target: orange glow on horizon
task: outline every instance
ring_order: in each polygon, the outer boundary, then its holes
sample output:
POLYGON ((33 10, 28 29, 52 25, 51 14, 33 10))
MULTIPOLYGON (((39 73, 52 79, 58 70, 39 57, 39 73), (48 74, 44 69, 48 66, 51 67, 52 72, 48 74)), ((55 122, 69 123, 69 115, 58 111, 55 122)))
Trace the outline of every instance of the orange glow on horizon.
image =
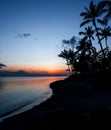
POLYGON ((56 74, 65 74, 65 71, 67 69, 63 66, 58 66, 54 65, 50 66, 52 65, 48 66, 48 65, 44 67, 40 66, 32 66, 28 67, 30 66, 16 65, 11 65, 6 67, 5 67, 1 70, 14 71, 22 70, 30 73, 41 73, 56 74))
POLYGON ((54 68, 48 68, 47 71, 49 74, 58 74, 66 72, 65 71, 65 70, 62 69, 61 71, 58 67, 58 69, 54 68))

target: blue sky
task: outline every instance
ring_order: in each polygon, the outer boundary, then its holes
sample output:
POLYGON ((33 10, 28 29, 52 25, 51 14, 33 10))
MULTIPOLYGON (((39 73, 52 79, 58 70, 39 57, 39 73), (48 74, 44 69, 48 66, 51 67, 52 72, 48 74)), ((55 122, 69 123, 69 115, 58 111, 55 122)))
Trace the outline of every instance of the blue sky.
MULTIPOLYGON (((62 48, 61 47, 61 43, 63 39, 70 39, 73 35, 78 36, 78 32, 82 30, 79 27, 80 23, 82 22, 82 18, 80 16, 81 11, 84 11, 84 7, 89 5, 90 0, 0 0, 0 18, 1 16, 0 25, 0 63, 6 64, 8 67, 6 68, 13 68, 31 70, 33 71, 33 69, 47 71, 48 69, 52 70, 61 69, 66 67, 63 60, 57 56, 60 52, 62 48)), ((95 2, 99 1, 100 0, 96 0, 95 2)))

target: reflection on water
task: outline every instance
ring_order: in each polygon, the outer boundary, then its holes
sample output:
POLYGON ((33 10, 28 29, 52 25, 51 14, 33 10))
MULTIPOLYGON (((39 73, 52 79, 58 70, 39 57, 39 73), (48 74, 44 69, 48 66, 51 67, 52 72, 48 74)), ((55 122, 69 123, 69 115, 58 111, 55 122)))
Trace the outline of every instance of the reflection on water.
POLYGON ((2 89, 3 85, 3 84, 0 80, 0 91, 2 89))
POLYGON ((51 96, 52 92, 50 88, 48 87, 51 82, 58 80, 64 79, 66 77, 0 77, 0 117, 4 117, 2 116, 7 114, 5 113, 10 113, 15 111, 15 114, 23 111, 29 109, 35 105, 36 105, 42 102, 51 96), (21 108, 23 109, 18 109, 21 108))

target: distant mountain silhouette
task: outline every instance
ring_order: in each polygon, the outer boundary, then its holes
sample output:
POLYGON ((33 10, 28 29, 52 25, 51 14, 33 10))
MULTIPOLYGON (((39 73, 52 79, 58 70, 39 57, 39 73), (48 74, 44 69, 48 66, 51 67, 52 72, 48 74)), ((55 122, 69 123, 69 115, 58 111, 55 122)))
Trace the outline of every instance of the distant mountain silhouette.
POLYGON ((13 71, 7 71, 1 70, 0 72, 0 76, 64 76, 66 75, 62 73, 60 74, 50 74, 46 72, 37 72, 39 73, 35 72, 37 73, 32 72, 31 74, 31 72, 27 72, 23 70, 13 71))

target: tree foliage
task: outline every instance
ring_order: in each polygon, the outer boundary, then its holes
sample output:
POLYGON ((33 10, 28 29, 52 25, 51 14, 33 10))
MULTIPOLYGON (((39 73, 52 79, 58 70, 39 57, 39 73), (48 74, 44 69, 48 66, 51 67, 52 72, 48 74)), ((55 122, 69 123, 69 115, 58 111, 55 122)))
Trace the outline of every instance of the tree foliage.
POLYGON ((96 4, 92 1, 89 3, 89 7, 85 7, 85 11, 81 12, 80 16, 84 17, 83 18, 83 22, 80 25, 80 27, 85 26, 85 27, 84 31, 80 31, 79 33, 82 37, 78 42, 77 39, 74 35, 70 40, 63 40, 62 43, 64 49, 59 55, 59 57, 66 59, 66 63, 68 67, 68 69, 67 70, 71 73, 69 74, 78 73, 93 73, 97 71, 101 71, 111 69, 111 51, 108 43, 108 39, 111 35, 111 26, 108 25, 109 21, 109 20, 111 17, 111 2, 109 1, 101 1, 96 4), (99 43, 100 47, 100 50, 97 51, 97 49, 94 44, 95 43, 99 43), (87 25, 92 22, 92 26, 87 25), (105 44, 105 48, 104 46, 105 44))

